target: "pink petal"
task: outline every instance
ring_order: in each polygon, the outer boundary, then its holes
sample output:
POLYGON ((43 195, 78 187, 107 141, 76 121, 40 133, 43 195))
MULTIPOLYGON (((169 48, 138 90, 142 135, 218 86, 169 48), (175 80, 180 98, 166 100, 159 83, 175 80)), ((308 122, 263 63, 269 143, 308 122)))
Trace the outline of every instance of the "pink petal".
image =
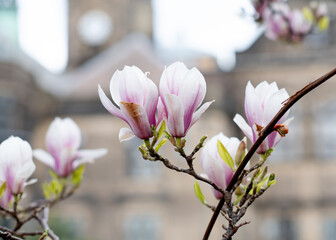
POLYGON ((252 129, 246 122, 242 116, 238 114, 236 114, 233 120, 243 132, 248 139, 252 142, 253 142, 253 138, 252 129))
POLYGON ((247 83, 245 94, 245 110, 246 116, 248 120, 250 126, 252 126, 254 123, 261 124, 262 116, 262 105, 261 100, 260 100, 258 95, 257 95, 255 90, 250 82, 247 83))
POLYGON ((153 136, 152 135, 152 134, 150 125, 148 119, 147 114, 143 107, 135 103, 121 102, 120 107, 123 114, 127 119, 127 121, 135 135, 139 138, 142 139, 147 139, 153 136))
POLYGON ((161 100, 161 97, 159 97, 159 99, 157 107, 157 113, 158 111, 156 122, 158 126, 161 122, 161 121, 165 119, 166 120, 167 118, 165 109, 161 100))
POLYGON ((118 117, 126 122, 127 122, 126 118, 121 112, 110 100, 105 94, 103 90, 101 88, 99 84, 98 87, 98 91, 100 99, 103 105, 106 109, 108 111, 113 115, 118 117))
POLYGON ((167 117, 167 123, 170 134, 175 137, 183 137, 185 136, 184 125, 184 120, 183 115, 184 111, 182 103, 180 99, 176 95, 170 94, 166 94, 164 97, 166 103, 167 117))
POLYGON ((184 124, 185 128, 188 128, 192 120, 192 118, 193 114, 196 109, 202 102, 205 96, 206 88, 205 81, 203 75, 195 68, 194 68, 188 72, 181 83, 179 91, 179 96, 181 100, 184 107, 184 124))
POLYGON ((158 103, 159 96, 157 87, 152 80, 148 79, 147 80, 148 96, 146 96, 146 102, 144 103, 144 107, 147 113, 150 125, 156 125, 155 115, 158 103))
POLYGON ((135 103, 141 106, 144 106, 144 96, 148 95, 147 91, 148 91, 146 87, 145 87, 147 80, 146 82, 146 77, 144 73, 138 68, 134 66, 130 67, 125 65, 124 70, 120 72, 119 87, 119 92, 121 101, 135 103))
POLYGON ((168 93, 172 94, 179 95, 179 89, 182 82, 189 70, 187 68, 183 63, 179 62, 175 62, 166 68, 163 73, 160 80, 160 95, 163 96, 168 93))
POLYGON ((133 131, 128 128, 121 128, 119 132, 119 141, 121 142, 126 141, 131 139, 135 136, 133 132, 133 131))

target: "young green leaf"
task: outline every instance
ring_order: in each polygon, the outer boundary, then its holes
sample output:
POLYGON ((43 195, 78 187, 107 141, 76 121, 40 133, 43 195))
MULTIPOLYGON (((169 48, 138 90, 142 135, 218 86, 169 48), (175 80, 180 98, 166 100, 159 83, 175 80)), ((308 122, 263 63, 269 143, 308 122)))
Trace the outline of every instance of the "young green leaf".
POLYGON ((158 139, 160 139, 164 133, 166 129, 166 125, 164 120, 163 120, 160 127, 158 131, 158 139))
POLYGON ((206 204, 204 195, 203 194, 201 190, 198 182, 196 181, 195 180, 194 187, 194 191, 196 196, 201 202, 201 203, 205 205, 206 204))
POLYGON ((5 182, 1 185, 0 190, 0 199, 4 193, 6 189, 6 182, 5 182))
POLYGON ((83 178, 84 171, 85 169, 85 165, 83 164, 81 165, 73 172, 72 179, 72 183, 76 185, 77 187, 80 184, 83 178))
POLYGON ((227 150, 222 143, 218 140, 217 143, 217 148, 220 156, 229 167, 234 171, 234 163, 232 158, 228 152, 227 150))
POLYGON ((155 151, 158 152, 161 147, 167 142, 167 139, 162 139, 155 148, 155 151))

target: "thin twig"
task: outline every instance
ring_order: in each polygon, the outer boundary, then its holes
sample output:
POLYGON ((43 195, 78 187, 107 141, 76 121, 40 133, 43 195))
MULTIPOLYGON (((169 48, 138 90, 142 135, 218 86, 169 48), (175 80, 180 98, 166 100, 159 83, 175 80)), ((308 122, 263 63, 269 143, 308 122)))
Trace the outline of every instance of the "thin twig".
MULTIPOLYGON (((299 100, 308 93, 332 77, 336 74, 336 68, 335 68, 329 72, 316 80, 312 82, 293 95, 285 101, 283 107, 279 111, 269 123, 262 131, 259 137, 253 145, 245 157, 235 173, 227 187, 226 191, 231 191, 245 167, 251 158, 263 141, 269 134, 273 132, 273 128, 280 119, 289 109, 291 107, 299 100)), ((223 197, 219 202, 213 215, 210 221, 203 237, 203 240, 208 240, 209 236, 219 214, 225 202, 223 197)))

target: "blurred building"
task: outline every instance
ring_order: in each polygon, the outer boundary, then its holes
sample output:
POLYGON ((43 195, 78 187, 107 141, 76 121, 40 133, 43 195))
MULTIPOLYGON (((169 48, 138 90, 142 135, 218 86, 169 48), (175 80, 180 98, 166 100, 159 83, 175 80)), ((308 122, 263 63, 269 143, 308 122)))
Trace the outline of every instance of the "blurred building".
MULTIPOLYGON (((101 85, 105 92, 109 92, 109 80, 116 69, 122 69, 124 65, 135 65, 151 73, 149 77, 157 83, 165 65, 170 63, 159 57, 151 38, 152 32, 152 13, 150 0, 116 0, 110 1, 68 0, 68 63, 64 73, 56 75, 48 71, 20 50, 18 39, 18 27, 17 18, 18 6, 14 0, 0 0, 0 26, 4 26, 0 32, 0 135, 1 141, 12 135, 17 135, 30 141, 34 148, 44 148, 44 139, 48 126, 55 116, 72 117, 81 128, 83 137, 83 148, 108 148, 110 154, 87 167, 83 184, 75 196, 55 207, 52 218, 61 218, 77 235, 79 239, 167 240, 172 239, 201 239, 211 215, 211 211, 203 207, 194 196, 193 189, 194 180, 163 168, 160 163, 143 161, 136 148, 142 143, 136 140, 125 143, 118 143, 118 130, 126 125, 120 120, 108 114, 99 101, 97 93, 97 84, 101 85)), ((291 112, 295 119, 290 127, 290 134, 278 146, 270 159, 270 169, 277 175, 277 184, 251 208, 245 219, 253 221, 243 229, 236 239, 291 240, 336 239, 336 189, 332 186, 336 178, 336 144, 335 133, 336 111, 335 82, 331 80, 298 103, 291 112)), ((313 35, 301 46, 291 46, 272 42, 262 37, 248 51, 238 54, 236 68, 227 74, 219 70, 214 59, 206 55, 193 60, 188 58, 187 66, 197 66, 205 76, 208 90, 206 100, 217 100, 192 129, 187 140, 187 148, 190 152, 202 135, 212 136, 221 131, 228 136, 243 136, 231 120, 236 112, 243 114, 244 89, 248 80, 255 85, 264 80, 277 82, 280 88, 285 87, 291 94, 335 67, 336 52, 335 43, 336 36, 335 19, 332 17, 330 29, 322 35, 313 35)), ((36 175, 41 181, 48 178, 48 169, 38 162, 38 170, 36 175)), ((223 219, 219 219, 210 239, 220 239, 223 219)), ((181 160, 167 147, 163 150, 178 166, 184 166, 181 160)), ((201 184, 209 202, 216 204, 210 189, 201 184)), ((35 196, 41 196, 40 185, 36 184, 33 190, 35 196)), ((335 4, 329 2, 329 10, 335 13, 335 4)))

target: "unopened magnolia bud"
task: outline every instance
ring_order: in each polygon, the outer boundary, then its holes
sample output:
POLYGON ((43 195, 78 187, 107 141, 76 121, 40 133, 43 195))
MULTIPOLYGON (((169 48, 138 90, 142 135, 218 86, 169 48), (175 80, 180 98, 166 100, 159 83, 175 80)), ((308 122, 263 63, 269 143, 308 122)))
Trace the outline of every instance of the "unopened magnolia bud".
POLYGON ((273 129, 279 133, 281 137, 285 137, 286 134, 288 134, 289 130, 288 126, 284 124, 276 124, 273 129))
POLYGON ((238 186, 235 191, 235 194, 238 196, 245 194, 244 193, 243 189, 239 186, 238 186))
POLYGON ((240 143, 237 150, 235 158, 236 167, 237 165, 238 167, 244 158, 246 154, 246 136, 240 143))
POLYGON ((263 171, 259 178, 260 181, 262 181, 266 175, 268 170, 268 166, 266 166, 263 171))

